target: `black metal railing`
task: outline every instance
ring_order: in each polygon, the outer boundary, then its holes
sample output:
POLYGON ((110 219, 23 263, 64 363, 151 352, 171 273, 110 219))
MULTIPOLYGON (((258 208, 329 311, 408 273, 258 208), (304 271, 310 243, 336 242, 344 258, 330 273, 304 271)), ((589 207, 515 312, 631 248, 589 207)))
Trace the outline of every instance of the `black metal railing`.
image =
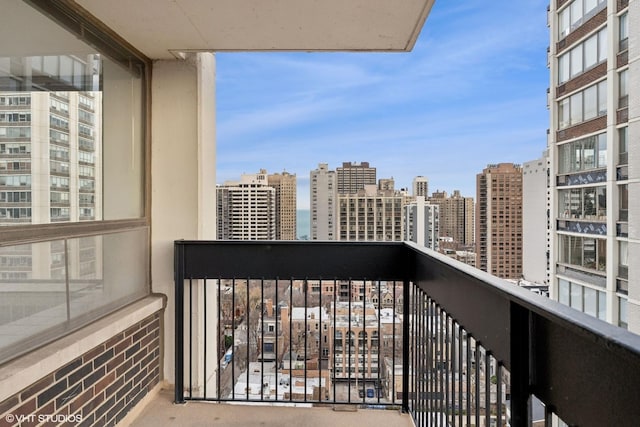
POLYGON ((410 243, 176 241, 175 245, 176 361, 175 401, 196 400, 281 402, 316 404, 358 404, 379 407, 400 406, 421 426, 528 426, 537 417, 550 424, 554 413, 571 426, 636 425, 640 412, 636 400, 640 390, 640 337, 453 260, 410 243), (541 416, 535 416, 535 401, 544 404, 541 416))

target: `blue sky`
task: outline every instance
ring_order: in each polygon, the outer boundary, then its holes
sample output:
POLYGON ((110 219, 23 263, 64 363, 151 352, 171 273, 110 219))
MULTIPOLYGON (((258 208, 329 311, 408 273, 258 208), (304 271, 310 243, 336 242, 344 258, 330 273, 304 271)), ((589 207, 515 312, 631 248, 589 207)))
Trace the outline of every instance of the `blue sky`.
POLYGON ((320 163, 328 163, 333 170, 345 161, 359 162, 367 161, 377 169, 378 178, 394 177, 397 188, 410 188, 413 177, 421 175, 429 178, 429 191, 460 189, 463 195, 475 197, 475 177, 487 164, 502 162, 522 163, 540 157, 545 147, 549 116, 546 106, 546 90, 549 80, 545 54, 549 39, 546 17, 547 0, 437 0, 412 52, 404 53, 217 53, 217 179, 219 183, 264 168, 270 173, 286 171, 297 174, 299 210, 309 207, 309 173, 320 163))

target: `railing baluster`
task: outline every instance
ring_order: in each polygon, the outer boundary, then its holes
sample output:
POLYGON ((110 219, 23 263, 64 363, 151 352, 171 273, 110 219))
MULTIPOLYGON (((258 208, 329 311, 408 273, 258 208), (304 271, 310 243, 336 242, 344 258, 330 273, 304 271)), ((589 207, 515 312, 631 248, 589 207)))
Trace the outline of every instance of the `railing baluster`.
POLYGON ((496 386, 496 405, 497 423, 496 427, 503 427, 502 416, 502 404, 503 406, 502 397, 502 387, 503 381, 502 383, 503 372, 502 374, 503 365, 499 362, 497 363, 496 374, 497 379, 496 386))
POLYGON ((471 402, 472 398, 471 391, 471 378, 472 374, 471 365, 472 358, 471 345, 472 336, 467 332, 465 332, 466 356, 466 399, 467 424, 471 426, 471 402))
POLYGON ((264 278, 261 278, 261 287, 260 291, 261 291, 260 297, 261 315, 260 321, 261 325, 260 327, 261 339, 259 351, 261 356, 261 383, 260 392, 261 400, 264 400, 264 355, 265 357, 264 350, 265 346, 264 335, 264 331, 265 327, 264 320, 265 311, 264 302, 264 278))
POLYGON ((206 399, 207 395, 207 351, 208 347, 207 332, 207 280, 206 276, 203 280, 203 305, 204 303, 203 312, 203 320, 204 324, 203 331, 203 354, 204 358, 203 363, 203 398, 206 399))
POLYGON ((458 419, 460 427, 463 427, 464 407, 463 392, 465 375, 463 370, 464 354, 464 349, 463 330, 462 325, 458 324, 457 333, 458 331, 458 399, 458 411, 459 415, 458 419))
MULTIPOLYGON (((275 378, 275 400, 278 400, 278 388, 279 384, 278 375, 278 370, 279 348, 279 330, 278 326, 279 322, 279 300, 278 296, 279 278, 277 277, 275 278, 274 303, 274 314, 275 324, 274 328, 275 334, 274 344, 275 354, 275 369, 276 373, 275 378)), ((283 359, 284 357, 284 351, 283 353, 283 359)))
MULTIPOLYGON (((332 344, 333 370, 333 399, 334 403, 337 402, 336 391, 336 381, 338 377, 337 373, 336 362, 336 343, 337 317, 336 313, 337 307, 337 288, 338 284, 335 278, 333 281, 333 329, 333 335, 332 339, 333 345, 332 344)), ((344 347, 341 341, 340 345, 343 350, 342 354, 344 354, 344 347)))
POLYGON ((222 398, 221 393, 221 375, 222 377, 221 358, 225 356, 226 351, 225 344, 225 340, 226 336, 223 336, 221 310, 221 290, 222 282, 220 278, 218 278, 217 283, 217 331, 216 333, 219 341, 218 346, 219 350, 216 355, 217 359, 217 368, 216 383, 217 387, 215 395, 218 399, 222 398))
POLYGON ((250 388, 250 370, 249 368, 251 360, 251 356, 250 325, 250 283, 251 279, 247 277, 246 280, 246 300, 245 315, 246 339, 247 344, 246 347, 246 400, 249 400, 250 388))
POLYGON ((303 282, 304 304, 304 359, 304 401, 307 402, 307 392, 306 394, 307 386, 307 366, 308 356, 307 354, 308 342, 307 342, 309 330, 308 325, 308 281, 305 279, 303 282))
POLYGON ((491 358, 491 353, 485 348, 485 379, 484 377, 485 385, 485 419, 486 425, 490 425, 491 413, 491 367, 492 363, 491 358))
POLYGON ((236 330, 235 320, 236 306, 235 308, 236 285, 236 278, 232 278, 232 304, 231 309, 232 331, 232 350, 231 365, 232 370, 231 387, 231 394, 232 400, 235 400, 235 389, 234 385, 235 379, 235 368, 236 362, 239 356, 236 351, 235 338, 235 328, 236 330))
POLYGON ((474 388, 475 394, 474 400, 475 410, 475 416, 476 426, 480 426, 480 373, 481 369, 480 364, 481 359, 480 356, 480 344, 478 340, 474 340, 474 360, 475 370, 474 374, 475 380, 474 388))
POLYGON ((450 365, 452 357, 450 349, 451 347, 450 322, 449 316, 445 312, 445 359, 444 357, 445 365, 445 398, 444 402, 445 412, 445 424, 449 418, 449 408, 453 406, 452 402, 450 399, 450 378, 451 372, 450 365))
POLYGON ((292 391, 293 387, 293 377, 292 373, 293 359, 293 326, 292 328, 293 319, 292 315, 293 309, 293 287, 294 279, 290 277, 289 282, 289 308, 288 312, 289 320, 288 318, 289 330, 289 388, 289 401, 293 401, 293 395, 292 391))
POLYGON ((319 281, 318 308, 319 313, 318 328, 319 332, 317 350, 318 354, 317 358, 318 364, 318 391, 319 389, 318 398, 319 402, 323 400, 323 392, 324 388, 322 386, 322 371, 323 345, 323 321, 322 314, 323 310, 322 299, 322 278, 319 281))
POLYGON ((189 278, 189 310, 188 314, 189 318, 189 398, 192 399, 193 397, 193 362, 193 301, 193 297, 192 293, 193 287, 193 280, 189 278))

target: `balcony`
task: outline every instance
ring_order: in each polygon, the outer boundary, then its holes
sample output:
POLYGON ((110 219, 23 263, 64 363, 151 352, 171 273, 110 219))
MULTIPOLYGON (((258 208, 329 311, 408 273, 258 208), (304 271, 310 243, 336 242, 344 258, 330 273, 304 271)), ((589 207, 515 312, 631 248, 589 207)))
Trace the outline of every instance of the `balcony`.
MULTIPOLYGON (((175 402, 206 401, 297 406, 330 406, 336 408, 391 408, 409 415, 416 425, 443 426, 530 426, 534 420, 531 409, 533 402, 542 402, 543 413, 539 418, 549 426, 555 414, 571 426, 633 425, 640 415, 636 401, 640 388, 640 337, 411 243, 235 242, 177 241, 175 245, 176 353, 175 402), (376 341, 378 358, 361 357, 372 349, 356 340, 352 346, 337 342, 342 358, 338 363, 332 349, 326 359, 307 353, 311 339, 301 342, 288 332, 290 307, 314 307, 327 307, 328 322, 334 324, 336 318, 347 316, 348 332, 338 335, 331 326, 327 332, 318 331, 318 340, 359 335, 354 319, 366 313, 376 318, 369 332, 390 336, 390 348, 380 348, 382 341, 376 341), (353 298, 351 285, 348 295, 313 293, 306 283, 311 280, 331 282, 336 290, 338 281, 371 282, 379 294, 387 284, 402 283, 402 303, 389 309, 398 314, 389 326, 382 323, 380 312, 353 298), (276 360, 272 365, 260 360, 255 344, 264 332, 254 328, 264 316, 274 316, 286 339, 275 343, 276 360), (299 359, 295 370, 281 363, 284 354, 294 349, 299 359), (273 313, 252 308, 269 306, 270 301, 273 313), (232 355, 226 357, 225 335, 232 355), (220 289, 231 289, 225 300, 220 289)), ((277 417, 286 413, 284 408, 268 408, 277 417)), ((398 425, 403 418, 377 422, 398 425)), ((179 405, 174 411, 185 412, 179 405)))

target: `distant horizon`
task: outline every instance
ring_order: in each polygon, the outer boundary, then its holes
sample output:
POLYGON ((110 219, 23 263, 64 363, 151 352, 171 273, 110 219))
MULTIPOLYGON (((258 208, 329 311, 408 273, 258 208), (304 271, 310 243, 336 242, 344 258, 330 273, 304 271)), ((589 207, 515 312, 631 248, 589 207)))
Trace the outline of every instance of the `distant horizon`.
POLYGON ((310 239, 310 209, 297 209, 297 222, 296 239, 301 240, 303 236, 307 236, 307 239, 310 239))

